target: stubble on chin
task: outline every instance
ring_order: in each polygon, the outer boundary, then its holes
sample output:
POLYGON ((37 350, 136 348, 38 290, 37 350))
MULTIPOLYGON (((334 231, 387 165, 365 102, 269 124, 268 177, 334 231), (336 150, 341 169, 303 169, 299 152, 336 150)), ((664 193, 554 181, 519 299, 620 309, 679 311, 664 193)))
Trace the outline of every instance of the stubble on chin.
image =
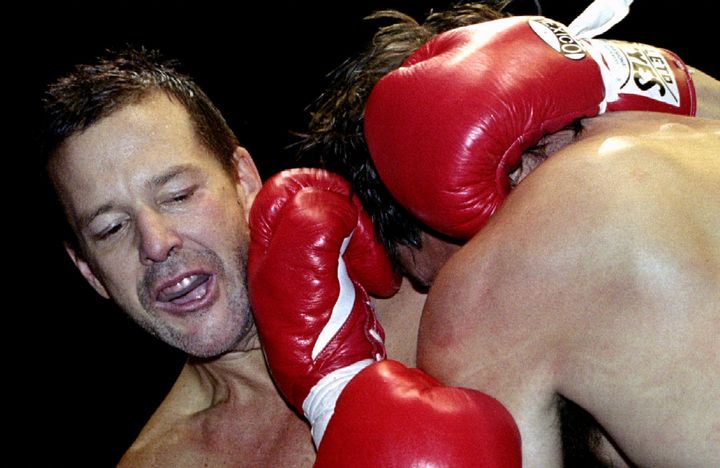
POLYGON ((179 254, 173 254, 164 262, 150 265, 137 285, 137 294, 145 313, 135 320, 141 327, 164 342, 187 353, 192 356, 200 358, 212 358, 233 350, 241 351, 255 347, 256 335, 247 293, 246 267, 247 255, 245 249, 238 249, 234 256, 238 260, 237 267, 229 271, 224 266, 219 256, 211 250, 197 251, 183 251, 179 254), (194 268, 200 266, 205 267, 214 273, 217 287, 223 287, 227 303, 225 313, 218 315, 218 311, 210 308, 193 312, 189 317, 188 327, 181 328, 164 318, 163 314, 154 308, 153 290, 161 279, 175 276, 189 266, 194 268), (220 324, 208 322, 220 317, 220 324), (187 328, 194 328, 197 332, 189 333, 187 328))

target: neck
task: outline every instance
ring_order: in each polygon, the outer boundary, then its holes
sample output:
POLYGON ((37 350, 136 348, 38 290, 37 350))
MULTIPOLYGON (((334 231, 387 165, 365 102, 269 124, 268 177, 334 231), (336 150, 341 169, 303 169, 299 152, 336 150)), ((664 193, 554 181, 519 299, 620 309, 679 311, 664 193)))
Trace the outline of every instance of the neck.
POLYGON ((188 360, 187 369, 193 374, 205 397, 204 406, 208 408, 223 403, 236 400, 248 401, 254 397, 263 397, 277 393, 264 361, 264 357, 261 350, 257 347, 252 349, 240 351, 232 351, 212 359, 202 359, 192 358, 188 360))

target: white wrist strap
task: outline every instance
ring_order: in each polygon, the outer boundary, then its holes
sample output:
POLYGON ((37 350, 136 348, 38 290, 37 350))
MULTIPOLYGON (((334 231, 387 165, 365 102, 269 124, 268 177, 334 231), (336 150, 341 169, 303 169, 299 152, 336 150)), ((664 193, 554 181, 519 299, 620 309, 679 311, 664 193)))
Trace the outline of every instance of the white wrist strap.
POLYGON ((324 377, 319 381, 313 387, 303 403, 303 410, 306 417, 311 425, 311 433, 316 448, 319 447, 327 426, 334 412, 336 402, 340 394, 351 379, 366 367, 375 362, 373 359, 366 359, 334 371, 324 377))
POLYGON ((574 20, 568 25, 568 30, 576 37, 580 39, 589 39, 605 32, 624 18, 628 14, 630 5, 633 0, 595 0, 574 20))
MULTIPOLYGON (((569 32, 578 39, 588 41, 594 37, 605 32, 624 18, 628 13, 632 0, 594 0, 568 27, 569 32)), ((597 47, 601 47, 606 54, 614 54, 611 46, 599 43, 587 47, 588 52, 599 66, 605 88, 605 97, 599 105, 599 114, 603 114, 607 108, 607 103, 617 100, 619 96, 619 90, 622 83, 617 76, 613 76, 609 67, 597 47)))

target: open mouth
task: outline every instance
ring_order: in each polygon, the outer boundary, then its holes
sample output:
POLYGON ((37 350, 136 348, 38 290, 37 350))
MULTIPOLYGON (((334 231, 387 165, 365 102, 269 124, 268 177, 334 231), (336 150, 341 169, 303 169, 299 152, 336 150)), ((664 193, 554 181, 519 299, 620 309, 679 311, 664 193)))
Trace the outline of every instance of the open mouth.
POLYGON ((211 286, 212 275, 206 274, 192 274, 182 278, 178 281, 172 283, 160 288, 156 295, 156 300, 161 303, 172 306, 186 306, 202 302, 207 296, 211 286))

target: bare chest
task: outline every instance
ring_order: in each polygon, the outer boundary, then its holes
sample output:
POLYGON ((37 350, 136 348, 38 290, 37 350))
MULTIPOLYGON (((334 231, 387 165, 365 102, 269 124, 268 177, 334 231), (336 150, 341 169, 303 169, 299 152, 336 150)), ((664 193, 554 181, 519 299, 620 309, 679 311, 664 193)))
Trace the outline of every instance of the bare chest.
POLYGON ((201 457, 204 462, 214 466, 253 467, 275 466, 296 467, 311 467, 314 460, 314 451, 308 427, 302 420, 290 413, 279 415, 268 410, 267 414, 243 415, 234 418, 216 414, 202 415, 195 416, 187 425, 185 436, 189 447, 193 447, 193 452, 201 457))
POLYGON ((192 467, 202 466, 225 467, 311 467, 315 457, 309 430, 307 424, 286 408, 279 408, 268 405, 263 412, 253 408, 240 409, 223 405, 218 407, 176 419, 174 423, 154 428, 150 433, 138 439, 122 460, 119 466, 192 467))

